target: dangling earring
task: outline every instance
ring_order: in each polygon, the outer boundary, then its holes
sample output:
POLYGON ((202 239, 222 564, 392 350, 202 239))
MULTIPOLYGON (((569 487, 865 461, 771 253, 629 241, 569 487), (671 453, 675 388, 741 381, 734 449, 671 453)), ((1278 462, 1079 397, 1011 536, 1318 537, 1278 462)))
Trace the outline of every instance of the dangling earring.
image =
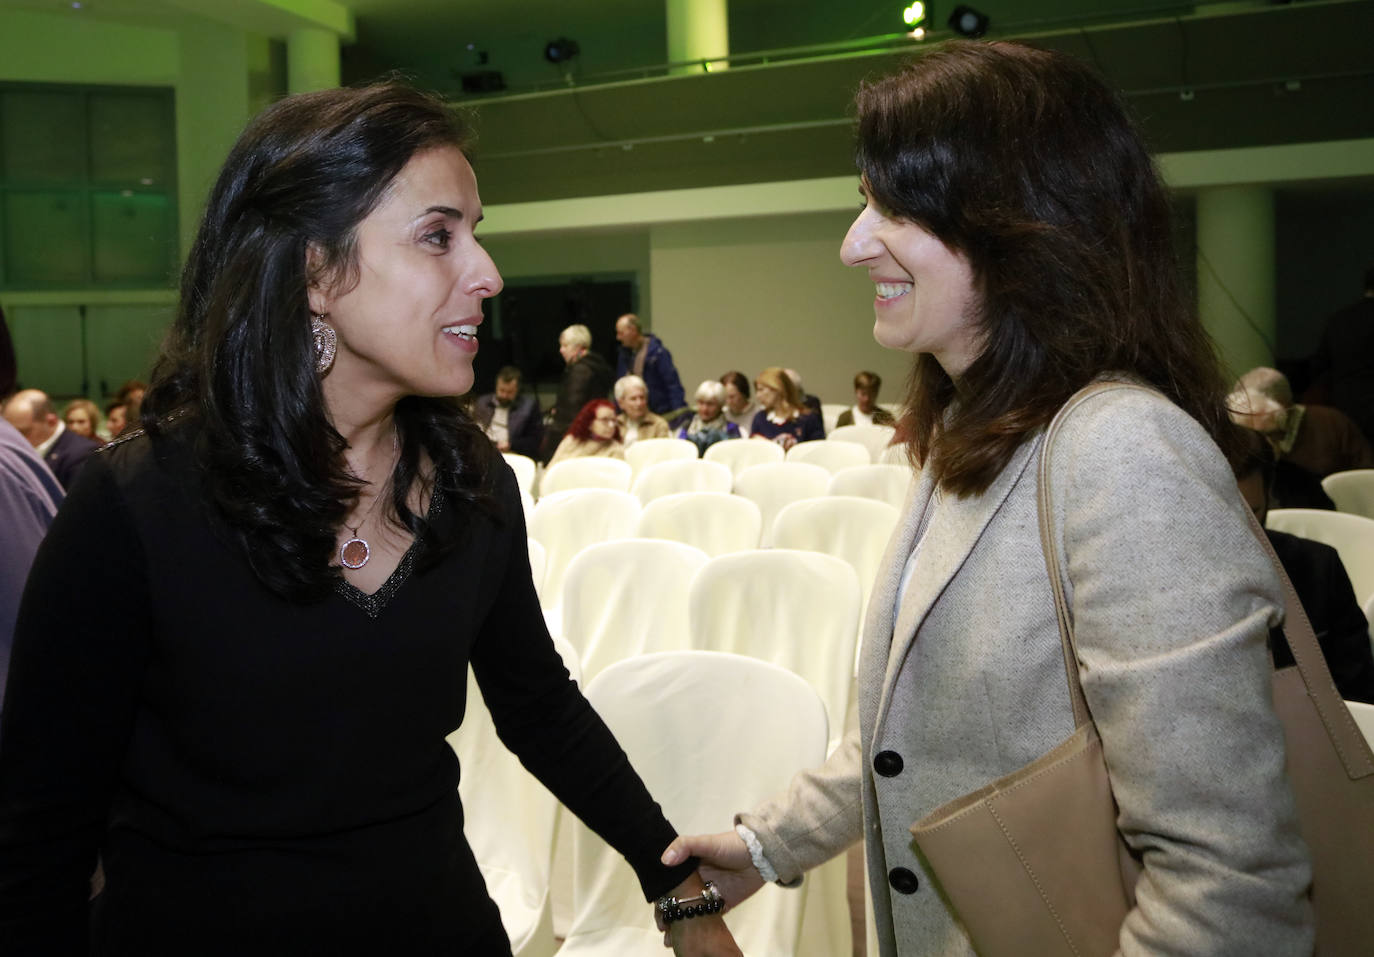
POLYGON ((311 324, 315 354, 315 367, 317 374, 324 376, 330 369, 334 361, 337 347, 337 335, 333 327, 324 321, 327 313, 311 314, 311 324))

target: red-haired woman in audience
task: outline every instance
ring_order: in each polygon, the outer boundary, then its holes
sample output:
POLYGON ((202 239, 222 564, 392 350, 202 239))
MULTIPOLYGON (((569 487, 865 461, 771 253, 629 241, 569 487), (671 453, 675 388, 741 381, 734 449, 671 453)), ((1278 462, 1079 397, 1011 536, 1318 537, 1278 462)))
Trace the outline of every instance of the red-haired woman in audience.
MULTIPOLYGON (((1227 462, 1239 439, 1225 412, 1225 381, 1173 258, 1169 197, 1123 103, 1089 67, 1064 54, 1014 44, 954 42, 858 92, 858 162, 864 206, 841 244, 842 261, 867 273, 875 288, 873 335, 882 346, 911 353, 914 369, 906 402, 911 459, 922 466, 872 591, 858 674, 858 724, 823 767, 800 774, 787 794, 738 817, 736 831, 684 840, 669 849, 665 862, 698 853, 734 902, 770 878, 786 882, 864 839, 881 954, 969 956, 977 946, 913 839, 911 825, 1033 762, 1070 737, 1075 726, 1052 588, 1037 523, 1038 468, 1046 426, 1081 388, 1107 382, 1066 413, 1046 464, 1053 498, 1047 519, 1075 633, 1078 675, 1105 757, 1119 832, 1142 866, 1116 948, 1125 955, 1308 955, 1313 946, 1309 859, 1299 831, 1272 690, 1268 634, 1284 610, 1278 578, 1250 524, 1227 462)), ((992 862, 970 850, 970 867, 992 862)))
POLYGON ((615 405, 609 399, 594 399, 585 404, 569 427, 568 432, 560 442, 549 463, 549 467, 570 458, 596 456, 624 459, 624 449, 615 405))
POLYGON ((761 408, 750 425, 750 438, 773 440, 787 450, 798 442, 824 439, 824 430, 820 417, 806 409, 803 404, 803 398, 796 385, 783 368, 769 367, 758 374, 755 383, 755 396, 761 408))

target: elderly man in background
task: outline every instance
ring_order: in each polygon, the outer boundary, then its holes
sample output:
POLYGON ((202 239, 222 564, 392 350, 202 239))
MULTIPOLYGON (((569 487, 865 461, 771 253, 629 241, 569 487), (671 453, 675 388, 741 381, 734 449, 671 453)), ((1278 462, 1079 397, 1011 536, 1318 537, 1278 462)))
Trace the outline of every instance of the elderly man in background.
POLYGON ((512 452, 534 458, 538 456, 543 433, 541 412, 536 395, 521 395, 521 371, 513 366, 505 366, 497 374, 494 392, 478 397, 474 407, 474 419, 502 452, 512 452))
POLYGON ((686 406, 684 390, 670 353, 658 337, 643 332, 639 318, 632 312, 619 317, 616 323, 616 339, 620 343, 616 375, 618 379, 633 374, 643 379, 647 386, 649 409, 660 415, 675 413, 686 406))
MULTIPOLYGON (((0 702, 3 702, 14 626, 20 599, 33 559, 63 497, 63 492, 56 479, 28 441, 8 421, 0 421, 0 528, 5 547, 0 553, 0 702)), ((12 345, 3 316, 0 312, 0 397, 5 395, 14 387, 16 367, 12 345)))
POLYGON ((559 338, 559 350, 565 364, 554 406, 550 411, 541 449, 541 457, 547 462, 566 433, 573 420, 590 400, 609 397, 614 379, 609 363, 598 354, 590 351, 592 336, 586 325, 576 324, 564 329, 559 338))
POLYGON ((99 447, 99 443, 70 431, 57 415, 49 398, 44 392, 36 389, 26 389, 15 394, 5 404, 4 417, 29 443, 48 466, 64 489, 69 489, 86 458, 99 447))
POLYGON ((1295 404, 1288 379, 1275 368, 1257 367, 1244 374, 1236 383, 1229 403, 1233 419, 1239 424, 1263 433, 1274 445, 1279 459, 1301 468, 1320 479, 1334 472, 1374 467, 1374 450, 1355 421, 1338 409, 1325 406, 1295 404))

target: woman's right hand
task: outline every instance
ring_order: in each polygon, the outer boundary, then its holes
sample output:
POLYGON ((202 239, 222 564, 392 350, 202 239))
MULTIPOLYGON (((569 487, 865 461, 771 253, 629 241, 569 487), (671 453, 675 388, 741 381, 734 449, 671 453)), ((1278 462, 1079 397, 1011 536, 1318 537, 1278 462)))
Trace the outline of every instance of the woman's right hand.
POLYGON ((678 836, 662 854, 662 862, 667 866, 675 866, 693 855, 700 859, 698 871, 702 878, 714 882, 725 901, 725 912, 748 898, 765 883, 753 863, 747 846, 737 833, 733 830, 710 835, 678 836))

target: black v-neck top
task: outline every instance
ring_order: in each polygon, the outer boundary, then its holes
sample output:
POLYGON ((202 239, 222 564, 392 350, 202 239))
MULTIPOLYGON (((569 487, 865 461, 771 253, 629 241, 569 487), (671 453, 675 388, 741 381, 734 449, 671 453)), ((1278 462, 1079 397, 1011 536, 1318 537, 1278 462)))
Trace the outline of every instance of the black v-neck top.
POLYGON ((462 834, 458 763, 445 738, 462 720, 469 663, 503 740, 558 797, 629 859, 648 898, 666 892, 691 869, 662 867, 657 857, 675 835, 606 728, 575 687, 549 639, 531 580, 522 511, 514 478, 505 466, 498 484, 504 522, 442 502, 430 511, 434 521, 464 519, 461 545, 431 567, 410 557, 377 595, 335 593, 316 603, 288 602, 259 583, 241 552, 217 535, 196 496, 195 468, 183 444, 141 437, 93 455, 60 511, 34 565, 19 617, 0 741, 0 954, 87 954, 87 882, 100 851, 108 884, 91 913, 91 954, 439 954, 504 952, 497 916, 462 834))

